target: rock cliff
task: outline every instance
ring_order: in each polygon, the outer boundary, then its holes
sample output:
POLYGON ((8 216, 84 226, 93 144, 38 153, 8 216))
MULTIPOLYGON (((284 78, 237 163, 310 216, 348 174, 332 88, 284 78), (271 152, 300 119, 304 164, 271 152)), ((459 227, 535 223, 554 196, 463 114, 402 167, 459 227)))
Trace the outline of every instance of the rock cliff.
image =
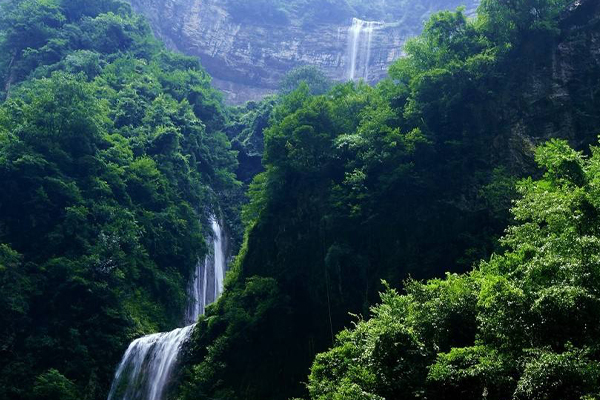
POLYGON ((534 165, 531 148, 552 138, 563 138, 568 140, 579 149, 586 150, 590 144, 595 144, 600 124, 600 4, 597 0, 576 0, 564 14, 560 24, 561 34, 542 46, 535 37, 525 41, 517 51, 518 55, 510 67, 511 72, 508 76, 501 98, 511 100, 505 102, 508 106, 498 111, 498 119, 502 134, 495 137, 492 153, 504 157, 508 155, 516 172, 530 169, 534 165))
POLYGON ((321 2, 324 6, 320 10, 297 9, 284 19, 263 13, 244 18, 244 10, 235 14, 230 1, 224 0, 130 0, 135 10, 145 15, 150 21, 156 35, 166 42, 170 47, 189 55, 198 56, 207 70, 214 77, 214 84, 224 92, 229 103, 238 103, 259 98, 276 90, 279 81, 285 73, 298 66, 309 65, 317 66, 333 79, 338 80, 366 78, 371 84, 384 77, 390 64, 402 54, 402 46, 406 39, 419 33, 423 23, 431 13, 441 9, 451 9, 464 4, 468 12, 473 13, 479 0, 423 0, 418 5, 404 6, 393 13, 381 13, 383 20, 371 24, 355 18, 369 19, 378 15, 362 15, 345 1, 331 2, 321 2))

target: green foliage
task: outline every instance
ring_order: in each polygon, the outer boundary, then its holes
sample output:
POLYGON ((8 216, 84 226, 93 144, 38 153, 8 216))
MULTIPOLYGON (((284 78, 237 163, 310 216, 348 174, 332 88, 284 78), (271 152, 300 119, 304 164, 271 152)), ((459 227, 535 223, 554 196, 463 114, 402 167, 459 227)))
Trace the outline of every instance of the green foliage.
POLYGON ((600 377, 600 364, 595 356, 593 360, 586 354, 589 352, 576 349, 569 350, 559 354, 546 350, 540 350, 532 351, 523 372, 514 395, 515 399, 525 399, 538 400, 556 398, 577 400, 596 394, 600 377))
POLYGON ((4 83, 8 97, 0 106, 0 251, 0 360, 0 399, 105 399, 117 364, 127 344, 136 336, 179 326, 186 301, 185 286, 198 259, 206 253, 204 241, 206 213, 220 204, 224 220, 235 223, 239 213, 240 184, 234 176, 238 161, 224 132, 226 118, 219 95, 210 86, 210 79, 195 59, 170 53, 155 41, 147 24, 120 1, 41 1, 17 0, 2 3, 0 27, 1 66, 5 66, 4 83))
MULTIPOLYGON (((4 102, 0 107, 0 330, 0 398, 105 398, 117 361, 131 338, 178 324, 185 299, 184 287, 196 260, 204 255, 202 213, 220 203, 225 221, 235 236, 243 195, 235 174, 249 184, 250 203, 244 207, 245 243, 227 280, 227 292, 199 323, 186 354, 180 398, 276 399, 306 395, 303 382, 315 355, 334 345, 333 349, 318 356, 307 387, 312 396, 321 399, 444 398, 590 399, 598 396, 598 231, 600 153, 595 147, 589 160, 560 140, 540 148, 535 159, 548 171, 541 180, 523 180, 518 187, 523 197, 512 210, 515 222, 500 242, 508 248, 503 255, 488 257, 508 220, 515 176, 532 172, 528 143, 546 138, 548 125, 518 110, 539 108, 517 92, 532 75, 533 65, 549 72, 557 33, 587 41, 586 33, 559 30, 564 1, 483 1, 478 17, 470 21, 463 11, 438 13, 429 20, 422 35, 406 44, 406 56, 391 68, 390 77, 375 88, 350 83, 325 90, 326 82, 311 69, 296 71, 282 86, 286 95, 225 112, 207 74, 194 59, 168 52, 153 39, 148 25, 122 1, 11 0, 0 5, 0 72, 4 102), (462 271, 478 259, 490 259, 472 273, 428 281, 408 280, 404 296, 386 287, 379 306, 368 308, 382 288, 381 277, 391 282, 440 276, 443 270, 462 271), (372 318, 348 330, 348 311, 365 314, 371 309, 372 318), (230 139, 242 162, 240 169, 230 139), (519 142, 521 130, 531 134, 519 142)), ((303 24, 359 15, 380 20, 382 2, 310 1, 261 1, 254 3, 230 0, 238 21, 250 22, 262 17, 284 24, 294 15, 304 15, 303 24)), ((590 127, 599 117, 593 94, 598 87, 597 71, 582 61, 582 77, 572 87, 574 132, 566 132, 579 146, 591 142, 590 127)), ((399 1, 393 7, 401 14, 411 6, 427 13, 434 3, 399 1)))
POLYGON ((75 400, 79 398, 76 391, 75 385, 56 370, 51 368, 49 371, 37 377, 33 389, 33 393, 36 398, 42 400, 75 400))
POLYGON ((600 157, 596 147, 592 149, 593 156, 588 159, 571 149, 565 141, 554 140, 538 149, 536 159, 547 172, 541 180, 523 180, 520 185, 522 197, 512 210, 515 220, 502 240, 506 250, 503 254, 493 256, 467 275, 448 275, 445 280, 435 280, 423 283, 412 281, 406 285, 406 296, 389 289, 382 294, 382 303, 371 309, 372 318, 367 321, 359 320, 355 327, 338 335, 335 348, 317 357, 311 371, 309 386, 311 399, 333 399, 348 391, 365 393, 374 398, 503 399, 510 398, 524 400, 594 398, 600 383, 600 355, 597 341, 600 312, 600 259, 597 255, 600 248, 599 209, 589 201, 595 197, 600 157), (406 347, 404 338, 408 332, 421 351, 420 358, 413 360, 416 348, 406 347), (382 373, 378 354, 395 355, 386 365, 391 374, 382 373), (376 354, 378 346, 384 347, 376 354))
POLYGON ((286 95, 297 89, 299 85, 303 82, 307 84, 311 95, 320 95, 326 93, 332 86, 331 80, 327 78, 323 72, 316 67, 312 66, 304 66, 296 68, 288 73, 282 80, 279 86, 279 90, 282 95, 286 95))
MULTIPOLYGON (((287 363, 268 351, 274 344, 270 337, 263 334, 265 327, 276 334, 276 340, 281 341, 293 333, 289 328, 290 321, 288 310, 290 306, 288 298, 279 290, 276 280, 256 277, 247 280, 243 287, 235 288, 229 285, 217 305, 209 307, 205 316, 201 317, 194 332, 194 339, 183 361, 188 365, 194 365, 187 373, 195 379, 181 388, 182 395, 197 398, 208 398, 214 396, 221 398, 228 398, 235 395, 228 386, 223 385, 224 381, 234 380, 240 376, 245 376, 259 385, 247 386, 242 396, 249 398, 256 398, 262 377, 263 365, 269 365, 273 368, 280 368, 287 363), (212 395, 207 393, 206 388, 210 388, 212 395), (243 353, 244 357, 238 357, 243 353)), ((276 394, 282 390, 278 387, 269 387, 269 391, 276 394)))
POLYGON ((510 47, 510 43, 514 43, 516 37, 526 34, 532 34, 559 33, 557 16, 564 10, 566 6, 572 3, 568 0, 514 0, 502 2, 491 0, 482 0, 480 10, 484 16, 480 21, 489 35, 495 38, 498 44, 505 45, 510 47))
POLYGON ((263 171, 262 160, 264 149, 264 131, 269 125, 272 112, 275 106, 280 100, 280 96, 270 96, 259 102, 248 102, 243 106, 229 109, 229 121, 226 130, 227 134, 231 141, 233 149, 239 152, 238 154, 239 166, 236 174, 242 182, 248 185, 257 174, 263 171))
MULTIPOLYGON (((338 85, 316 97, 305 82, 279 100, 270 113, 269 126, 264 132, 264 169, 249 186, 250 203, 243 208, 246 246, 238 258, 238 269, 229 290, 242 291, 248 279, 256 277, 274 279, 293 307, 280 317, 288 331, 256 320, 257 328, 272 341, 267 351, 283 363, 255 363, 252 371, 240 370, 234 378, 219 363, 254 351, 229 348, 206 363, 200 351, 190 364, 201 365, 208 381, 190 372, 183 381, 195 389, 181 396, 186 400, 201 394, 206 398, 286 398, 307 395, 302 383, 314 355, 332 346, 333 336, 351 323, 348 312, 365 315, 381 290, 381 279, 398 284, 411 276, 416 280, 442 276, 445 271, 463 272, 499 248, 498 239, 512 218, 518 220, 527 212, 542 215, 558 202, 545 188, 536 201, 510 214, 509 208, 518 194, 514 186, 519 177, 537 173, 531 145, 552 136, 568 135, 579 149, 596 139, 598 107, 585 106, 587 117, 575 115, 576 123, 558 132, 564 108, 544 108, 531 100, 540 90, 533 82, 554 85, 548 75, 554 64, 556 29, 521 30, 508 36, 488 24, 495 12, 487 4, 474 19, 467 18, 464 10, 436 14, 427 22, 423 34, 406 44, 406 55, 390 68, 390 77, 374 88, 361 84, 338 85), (536 94, 522 93, 524 86, 536 94)), ((506 277, 510 265, 502 265, 502 275, 449 275, 446 279, 422 284, 410 280, 396 314, 403 317, 372 329, 380 333, 369 338, 364 347, 358 332, 380 322, 366 322, 363 328, 343 334, 340 344, 315 365, 311 389, 316 398, 411 398, 429 393, 456 398, 462 393, 479 399, 485 391, 495 398, 505 398, 509 387, 514 392, 524 365, 511 355, 531 348, 532 337, 545 337, 538 349, 562 343, 573 332, 595 325, 585 315, 595 315, 595 299, 572 282, 547 289, 537 303, 516 279, 506 277), (581 302, 586 312, 571 320, 581 302), (573 329, 557 329, 568 320, 573 329)), ((580 155, 559 141, 539 152, 537 159, 559 181, 582 183, 580 155)), ((536 16, 541 26, 564 26, 560 39, 582 43, 593 35, 560 24, 560 3, 546 2, 552 10, 536 16)), ((534 237, 525 231, 518 238, 510 233, 502 243, 518 242, 521 247, 509 259, 541 247, 541 241, 522 246, 534 237)), ((579 82, 592 82, 596 91, 598 71, 580 59, 579 82)), ((503 26, 515 25, 528 11, 502 13, 503 26)), ((548 264, 540 267, 540 278, 568 271, 548 264)), ((218 338, 194 338, 196 349, 217 344, 218 338)), ((583 86, 571 92, 574 104, 586 104, 583 86)), ((544 225, 558 230, 565 221, 562 215, 544 225)), ((573 195, 584 211, 595 202, 573 195)), ((497 0, 494 8, 512 7, 512 3, 497 0)), ((587 243, 586 258, 594 254, 595 244, 587 243)), ((213 323, 232 323, 216 315, 213 323)), ((569 241, 558 245, 577 251, 569 241)), ((585 345, 573 342, 581 350, 585 345)), ((245 341, 243 333, 236 340, 245 341)))

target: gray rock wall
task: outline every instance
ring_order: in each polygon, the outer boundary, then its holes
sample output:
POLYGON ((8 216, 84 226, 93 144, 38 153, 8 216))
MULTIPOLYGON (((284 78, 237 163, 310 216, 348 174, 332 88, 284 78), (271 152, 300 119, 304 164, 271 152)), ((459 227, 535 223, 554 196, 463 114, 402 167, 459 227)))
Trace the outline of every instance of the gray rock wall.
MULTIPOLYGON (((258 99, 276 90, 280 79, 293 68, 303 65, 317 66, 333 79, 339 81, 347 79, 350 60, 348 49, 349 34, 352 18, 342 22, 301 24, 300 20, 284 24, 276 24, 266 21, 236 22, 224 5, 223 0, 130 0, 135 10, 143 14, 149 19, 156 34, 172 48, 189 55, 198 56, 206 69, 214 78, 214 84, 224 92, 229 103, 240 103, 253 99, 258 99)), ((369 82, 373 84, 384 77, 390 64, 402 55, 402 46, 406 39, 419 33, 422 28, 422 22, 430 13, 443 6, 450 8, 467 2, 469 12, 473 12, 478 0, 436 0, 431 4, 442 3, 436 7, 422 11, 418 19, 411 18, 408 24, 401 20, 385 24, 374 31, 369 60, 369 82)))
POLYGON ((500 113, 505 129, 496 139, 494 150, 495 154, 502 154, 502 149, 508 151, 516 172, 524 170, 524 162, 533 165, 532 155, 534 147, 552 138, 568 139, 577 149, 587 150, 590 144, 598 144, 596 139, 600 132, 600 3, 596 0, 577 0, 565 14, 560 25, 562 33, 551 43, 547 43, 542 50, 539 43, 533 40, 524 43, 520 53, 530 54, 536 52, 541 54, 533 64, 524 59, 521 65, 514 66, 521 74, 512 77, 506 84, 504 97, 511 99, 511 105, 500 113))

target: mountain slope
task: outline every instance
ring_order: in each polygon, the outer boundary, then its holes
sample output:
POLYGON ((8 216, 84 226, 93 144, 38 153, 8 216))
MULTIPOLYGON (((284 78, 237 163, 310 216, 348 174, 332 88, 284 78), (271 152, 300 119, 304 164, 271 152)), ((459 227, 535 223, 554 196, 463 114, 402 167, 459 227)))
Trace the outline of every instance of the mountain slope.
POLYGON ((148 24, 125 3, 111 0, 103 2, 14 0, 3 2, 0 11, 0 79, 6 100, 0 105, 0 332, 0 399, 105 399, 118 361, 132 338, 180 325, 187 299, 185 288, 197 261, 207 250, 204 241, 207 212, 221 204, 225 218, 234 219, 239 184, 235 179, 236 159, 223 132, 225 118, 219 94, 211 88, 209 77, 196 60, 166 51, 153 37, 148 24))
POLYGON ((511 210, 515 220, 502 239, 506 251, 484 261, 468 274, 448 274, 446 278, 423 282, 409 281, 403 297, 391 289, 382 294, 382 304, 372 308, 370 321, 359 320, 353 328, 341 333, 334 348, 318 356, 311 370, 309 389, 312 399, 350 398, 387 399, 409 398, 477 400, 482 398, 523 400, 552 399, 576 400, 598 398, 600 385, 600 350, 598 343, 600 308, 600 263, 597 254, 600 249, 598 197, 596 186, 599 176, 598 147, 593 148, 593 155, 588 159, 570 148, 566 141, 555 139, 537 149, 536 160, 546 172, 540 180, 525 179, 518 184, 521 197, 511 210))
POLYGON ((265 173, 258 176, 250 190, 252 202, 244 211, 248 228, 246 241, 224 297, 199 325, 191 345, 182 398, 278 399, 304 395, 303 384, 314 355, 332 345, 334 334, 351 321, 348 312, 365 314, 381 289, 380 279, 385 279, 397 286, 410 275, 419 279, 467 269, 476 261, 489 258, 510 219, 509 210, 517 177, 537 173, 533 161, 534 146, 553 137, 565 137, 580 149, 596 141, 598 110, 598 4, 593 1, 578 2, 570 11, 566 2, 539 1, 534 14, 529 1, 511 3, 489 0, 482 3, 478 19, 469 22, 462 13, 437 13, 427 24, 423 35, 407 44, 407 56, 390 67, 391 78, 376 87, 341 85, 322 96, 312 97, 304 87, 286 97, 273 114, 272 123, 265 136, 265 173))

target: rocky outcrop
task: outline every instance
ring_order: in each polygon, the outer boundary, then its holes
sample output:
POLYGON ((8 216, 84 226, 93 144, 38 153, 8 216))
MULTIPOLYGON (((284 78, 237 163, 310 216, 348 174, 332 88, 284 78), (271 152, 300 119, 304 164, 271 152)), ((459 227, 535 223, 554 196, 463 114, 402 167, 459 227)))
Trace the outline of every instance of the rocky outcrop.
MULTIPOLYGON (((293 17, 285 22, 254 18, 241 20, 233 17, 224 0, 130 0, 135 10, 145 15, 149 20, 156 34, 171 47, 186 54, 198 56, 204 66, 214 79, 214 84, 224 92, 229 103, 240 103, 252 99, 257 99, 276 90, 281 77, 293 68, 303 65, 317 66, 335 81, 348 79, 353 56, 352 47, 356 32, 352 30, 353 16, 345 9, 329 22, 324 18, 309 20, 293 17)), ((468 12, 473 12, 479 0, 428 0, 428 8, 419 8, 419 16, 399 16, 398 20, 377 24, 373 30, 370 44, 364 32, 358 37, 357 65, 361 72, 356 76, 365 77, 372 83, 384 77, 390 64, 402 55, 402 46, 406 39, 419 33, 422 27, 422 22, 432 12, 442 8, 452 8, 466 3, 468 12), (364 73, 365 62, 368 68, 368 74, 364 73)), ((329 14, 336 15, 330 9, 329 14)))
POLYGON ((559 26, 562 33, 547 43, 541 43, 535 36, 525 41, 518 50, 520 56, 512 57, 518 61, 511 65, 513 72, 507 81, 502 97, 511 99, 508 106, 501 111, 500 125, 505 127, 495 139, 493 153, 508 155, 514 170, 519 171, 532 170, 534 163, 532 156, 534 147, 552 138, 568 139, 577 149, 587 150, 589 145, 596 144, 600 125, 600 3, 596 0, 576 0, 563 15, 559 26))

